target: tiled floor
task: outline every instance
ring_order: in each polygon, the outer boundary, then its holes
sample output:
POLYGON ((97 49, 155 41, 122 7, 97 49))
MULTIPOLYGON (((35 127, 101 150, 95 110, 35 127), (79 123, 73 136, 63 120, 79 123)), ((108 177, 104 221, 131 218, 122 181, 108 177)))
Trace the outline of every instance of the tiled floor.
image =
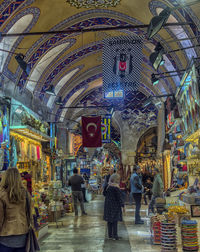
POLYGON ((106 223, 102 220, 103 208, 103 196, 97 196, 97 198, 90 203, 86 205, 88 216, 80 216, 76 218, 71 214, 66 216, 63 220, 63 226, 59 225, 58 228, 54 225, 49 228, 49 234, 45 238, 41 240, 41 252, 51 252, 55 251, 66 252, 114 252, 124 252, 139 251, 141 252, 160 251, 160 246, 151 244, 150 239, 149 227, 148 225, 149 219, 146 218, 146 210, 144 205, 142 208, 142 216, 145 221, 145 225, 134 225, 134 215, 133 206, 127 206, 125 215, 124 216, 124 222, 119 224, 119 236, 123 238, 118 241, 108 240, 106 233, 106 223))

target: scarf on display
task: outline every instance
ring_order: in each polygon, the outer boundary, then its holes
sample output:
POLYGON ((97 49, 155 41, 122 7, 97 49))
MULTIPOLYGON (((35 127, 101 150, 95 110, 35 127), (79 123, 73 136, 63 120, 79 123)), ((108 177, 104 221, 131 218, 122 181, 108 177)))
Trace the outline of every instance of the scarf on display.
POLYGON ((38 146, 36 147, 37 155, 37 160, 40 160, 40 146, 38 146))

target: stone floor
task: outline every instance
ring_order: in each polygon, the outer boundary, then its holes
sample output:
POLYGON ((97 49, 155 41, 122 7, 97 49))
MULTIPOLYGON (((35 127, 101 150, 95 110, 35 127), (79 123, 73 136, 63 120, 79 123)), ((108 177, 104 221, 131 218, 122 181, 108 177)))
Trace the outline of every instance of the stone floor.
POLYGON ((86 205, 88 216, 84 216, 74 217, 72 213, 63 218, 63 227, 60 223, 57 229, 55 225, 50 226, 48 235, 40 241, 41 247, 41 252, 50 252, 54 251, 67 252, 81 252, 85 251, 90 252, 124 252, 139 251, 143 252, 160 251, 160 246, 151 244, 150 240, 149 223, 149 219, 145 217, 146 215, 146 207, 142 206, 142 216, 145 221, 145 225, 134 225, 134 206, 127 206, 124 216, 124 222, 119 224, 119 236, 123 238, 119 241, 107 240, 106 225, 102 218, 103 210, 103 196, 97 196, 96 199, 86 205))

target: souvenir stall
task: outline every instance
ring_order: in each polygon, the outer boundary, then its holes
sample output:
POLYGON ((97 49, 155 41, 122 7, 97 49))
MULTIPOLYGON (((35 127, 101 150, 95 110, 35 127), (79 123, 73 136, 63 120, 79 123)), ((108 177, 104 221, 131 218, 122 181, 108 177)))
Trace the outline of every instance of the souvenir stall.
MULTIPOLYGON (((174 97, 172 98, 168 97, 166 104, 167 123, 166 124, 166 134, 168 137, 168 142, 167 146, 170 146, 171 149, 170 152, 168 150, 167 167, 165 171, 165 189, 178 189, 185 188, 189 185, 186 183, 182 183, 183 179, 185 179, 184 182, 186 182, 187 172, 187 162, 186 157, 184 151, 184 147, 185 143, 184 138, 184 133, 182 129, 179 108, 176 102, 174 97)), ((164 163, 166 166, 166 162, 164 159, 164 163)))
POLYGON ((183 251, 198 251, 199 247, 198 236, 199 238, 200 223, 199 219, 200 215, 200 188, 199 177, 200 173, 199 164, 200 155, 199 142, 200 131, 199 118, 200 114, 199 105, 200 104, 198 87, 197 83, 195 66, 191 65, 183 76, 180 87, 177 91, 176 98, 178 102, 178 115, 177 112, 177 105, 172 109, 171 105, 166 107, 170 107, 170 111, 167 115, 167 121, 169 140, 171 147, 171 179, 170 196, 166 197, 165 213, 152 217, 151 232, 152 230, 152 239, 159 243, 159 237, 162 250, 172 250, 178 247, 183 249, 183 251), (163 220, 164 219, 165 224, 163 227, 163 220), (164 235, 168 233, 168 237, 164 235))
POLYGON ((190 186, 186 192, 182 196, 183 202, 193 204, 200 205, 200 195, 198 187, 200 176, 200 142, 199 138, 200 134, 200 123, 199 119, 200 115, 200 104, 199 89, 196 71, 195 64, 192 64, 190 68, 186 71, 182 79, 181 88, 177 92, 176 97, 180 104, 179 108, 181 117, 180 127, 183 133, 184 145, 180 146, 180 147, 187 162, 182 167, 182 172, 185 173, 185 177, 181 177, 183 181, 187 175, 187 181, 190 186))
POLYGON ((51 179, 51 173, 50 156, 42 152, 42 142, 49 142, 50 138, 47 134, 48 128, 48 124, 42 123, 39 118, 37 114, 27 108, 12 98, 11 106, 10 121, 10 138, 11 146, 10 155, 12 162, 12 166, 18 168, 23 180, 24 185, 25 185, 32 196, 34 202, 33 211, 33 215, 34 227, 37 232, 39 238, 47 232, 48 226, 48 208, 45 203, 43 197, 44 193, 48 188, 48 184, 51 179))
POLYGON ((53 222, 56 223, 57 228, 58 226, 58 222, 60 222, 60 218, 64 216, 67 213, 71 213, 73 210, 72 205, 72 197, 70 188, 67 187, 67 176, 68 178, 67 169, 66 157, 63 153, 63 149, 55 149, 52 162, 54 175, 53 177, 54 179, 49 183, 48 188, 47 196, 48 202, 48 218, 49 222, 53 222))

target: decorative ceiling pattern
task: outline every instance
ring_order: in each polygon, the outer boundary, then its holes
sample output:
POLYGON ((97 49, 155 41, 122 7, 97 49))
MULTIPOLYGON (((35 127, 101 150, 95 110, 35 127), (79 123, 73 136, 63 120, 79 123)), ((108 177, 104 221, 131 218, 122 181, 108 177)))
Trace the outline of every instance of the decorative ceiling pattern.
POLYGON ((123 120, 127 120, 130 126, 140 128, 149 127, 157 121, 157 108, 152 104, 146 107, 142 105, 149 95, 156 95, 174 93, 180 81, 181 75, 179 71, 187 67, 189 61, 192 56, 200 57, 200 51, 197 47, 186 50, 182 50, 185 46, 196 45, 200 42, 200 9, 198 4, 176 9, 172 11, 169 22, 189 22, 189 25, 163 28, 153 39, 147 41, 146 34, 146 29, 132 29, 81 33, 80 29, 90 29, 94 28, 146 24, 166 6, 176 7, 180 4, 191 3, 191 0, 178 1, 174 0, 131 1, 121 0, 119 5, 107 9, 95 8, 88 10, 82 8, 78 9, 67 4, 65 0, 53 1, 49 5, 49 0, 0 0, 0 28, 3 33, 8 33, 13 30, 19 32, 62 31, 73 28, 79 32, 68 34, 63 33, 51 34, 44 34, 32 36, 17 36, 11 40, 7 37, 1 38, 0 57, 4 58, 2 66, 3 74, 18 87, 21 92, 31 92, 40 99, 41 103, 48 106, 56 115, 54 120, 59 120, 61 115, 67 117, 75 115, 78 110, 71 113, 55 105, 56 98, 45 94, 47 87, 54 85, 56 92, 56 96, 61 96, 64 105, 71 106, 114 106, 115 110, 119 112, 123 120), (107 100, 103 96, 102 89, 95 85, 91 87, 91 83, 102 82, 101 56, 102 50, 102 40, 107 37, 133 34, 142 35, 145 41, 143 52, 143 67, 140 88, 138 92, 126 93, 125 98, 116 102, 107 100), (162 72, 169 71, 177 71, 177 76, 162 79, 156 87, 151 84, 151 74, 156 73, 149 61, 149 56, 154 50, 156 43, 160 41, 166 51, 165 64, 157 70, 163 78, 162 72), (16 63, 13 53, 23 53, 31 68, 31 75, 27 76, 16 63), (32 19, 29 24, 22 26, 18 21, 27 15, 32 15, 32 19), (1 52, 2 49, 10 50, 10 54, 1 52), (32 83, 27 84, 30 77, 34 79, 32 83), (180 51, 173 53, 169 52, 180 48, 180 51), (60 47, 60 53, 53 54, 60 47), (6 46, 10 41, 10 47, 6 46))
POLYGON ((121 117, 124 121, 128 121, 128 122, 131 127, 135 127, 143 129, 144 127, 147 128, 153 124, 156 124, 156 122, 158 111, 154 104, 149 104, 148 106, 144 106, 144 102, 146 101, 147 97, 142 93, 138 91, 131 92, 127 92, 125 93, 125 97, 121 102, 112 100, 105 99, 102 94, 102 87, 100 87, 87 95, 76 105, 79 106, 85 107, 90 106, 105 106, 105 110, 107 110, 109 114, 113 106, 114 111, 120 111, 121 117), (108 109, 106 108, 109 107, 108 109))

